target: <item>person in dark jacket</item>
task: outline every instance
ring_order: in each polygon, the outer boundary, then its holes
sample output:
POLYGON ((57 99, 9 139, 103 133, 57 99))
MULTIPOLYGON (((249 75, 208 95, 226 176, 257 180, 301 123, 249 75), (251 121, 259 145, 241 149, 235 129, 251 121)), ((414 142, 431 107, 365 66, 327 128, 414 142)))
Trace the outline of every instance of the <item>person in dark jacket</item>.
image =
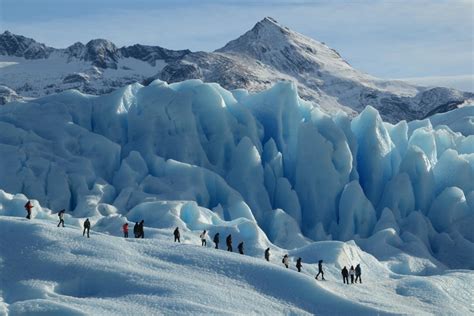
POLYGON ((87 230, 87 238, 91 237, 89 236, 90 230, 90 224, 91 226, 89 219, 87 218, 83 225, 84 229, 83 230, 83 237, 86 233, 87 230))
POLYGON ((239 243, 238 246, 238 250, 240 254, 244 254, 243 245, 243 241, 239 243))
POLYGON ((138 222, 136 222, 133 229, 135 238, 139 238, 140 237, 139 232, 139 226, 138 222))
POLYGON ((64 223, 64 219, 65 209, 62 209, 58 214, 59 219, 59 223, 58 223, 57 227, 60 227, 61 223, 63 228, 64 227, 65 227, 64 223))
POLYGON ((355 272, 356 278, 355 277, 355 282, 356 284, 358 279, 360 284, 361 282, 362 284, 361 275, 361 269, 360 264, 357 264, 356 269, 355 267, 355 272))
POLYGON ((296 269, 297 267, 298 272, 301 272, 302 264, 302 259, 300 256, 297 260, 296 265, 296 269))
POLYGON ((268 248, 266 249, 264 254, 265 258, 266 261, 270 261, 270 248, 268 248))
POLYGON ((282 263, 286 266, 284 267, 289 268, 289 261, 288 254, 285 254, 282 260, 282 263))
POLYGON ((220 234, 218 233, 217 232, 214 236, 213 241, 215 244, 215 249, 218 249, 219 239, 220 234))
POLYGON ((178 241, 180 244, 180 232, 178 227, 176 227, 173 233, 174 235, 174 242, 178 241))
POLYGON ((24 207, 27 212, 26 218, 29 219, 31 219, 31 210, 34 206, 32 205, 31 201, 28 200, 26 204, 25 203, 24 207))
POLYGON ((355 274, 355 270, 353 266, 352 265, 349 271, 350 278, 351 280, 351 284, 355 283, 354 282, 355 274))
POLYGON ((231 234, 229 234, 226 239, 227 251, 233 252, 231 251, 233 251, 232 246, 232 238, 231 234))
POLYGON ((319 260, 318 263, 318 273, 315 278, 316 279, 318 279, 318 277, 321 273, 322 277, 322 280, 325 280, 324 275, 323 268, 322 266, 323 260, 319 260))
POLYGON ((346 267, 347 266, 344 266, 341 272, 343 279, 343 283, 345 284, 349 284, 349 273, 346 267))
POLYGON ((144 238, 144 220, 141 220, 139 224, 138 223, 138 228, 139 238, 144 238))
POLYGON ((128 238, 128 223, 124 223, 122 227, 124 235, 124 238, 128 238))

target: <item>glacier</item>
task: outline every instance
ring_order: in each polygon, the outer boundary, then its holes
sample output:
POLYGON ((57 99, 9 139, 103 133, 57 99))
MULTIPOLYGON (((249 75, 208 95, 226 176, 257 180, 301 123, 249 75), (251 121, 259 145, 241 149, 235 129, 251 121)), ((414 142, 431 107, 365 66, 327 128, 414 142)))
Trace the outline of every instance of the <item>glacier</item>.
POLYGON ((26 102, 12 102, 0 108, 0 215, 25 216, 23 206, 27 198, 34 200, 33 218, 55 219, 54 213, 63 208, 68 211, 66 223, 79 225, 81 219, 89 217, 95 229, 118 237, 121 223, 144 219, 147 226, 157 228, 179 226, 188 231, 207 230, 212 234, 218 231, 234 234, 245 241, 249 254, 257 254, 271 244, 288 249, 300 248, 322 240, 354 241, 360 248, 381 260, 406 260, 406 254, 422 257, 421 263, 404 269, 406 274, 428 274, 447 268, 474 268, 474 151, 474 106, 470 105, 423 121, 401 122, 395 125, 383 121, 375 108, 368 107, 353 119, 342 112, 329 115, 298 97, 296 85, 282 81, 266 91, 254 94, 241 89, 229 91, 216 84, 193 80, 170 84, 156 80, 149 85, 132 84, 106 95, 94 96, 71 90, 26 102))

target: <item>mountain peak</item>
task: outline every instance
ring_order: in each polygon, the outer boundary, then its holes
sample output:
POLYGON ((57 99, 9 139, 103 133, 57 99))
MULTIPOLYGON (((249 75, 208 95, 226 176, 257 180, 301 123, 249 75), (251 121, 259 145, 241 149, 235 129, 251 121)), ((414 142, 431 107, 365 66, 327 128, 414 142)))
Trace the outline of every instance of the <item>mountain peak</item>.
POLYGON ((256 25, 260 24, 263 25, 274 26, 278 27, 283 28, 274 18, 267 16, 256 24, 256 25))
POLYGON ((337 52, 328 47, 324 44, 301 34, 281 25, 274 19, 270 17, 265 17, 264 19, 255 24, 253 28, 238 38, 228 43, 216 51, 222 53, 239 54, 248 56, 288 74, 300 75, 302 71, 308 73, 314 74, 323 69, 330 70, 334 73, 338 73, 342 70, 348 70, 353 71, 337 52))
POLYGON ((85 49, 84 60, 93 62, 93 65, 102 68, 111 68, 116 69, 118 60, 120 57, 120 52, 116 45, 112 42, 105 39, 95 39, 90 41, 86 44, 85 49))
POLYGON ((270 47, 285 45, 283 43, 288 41, 288 39, 291 35, 291 31, 287 28, 282 26, 274 19, 270 17, 266 17, 255 24, 254 27, 236 39, 231 41, 224 46, 216 51, 221 52, 232 52, 247 53, 253 56, 257 52, 249 52, 256 49, 260 52, 266 53, 270 47))
POLYGON ((11 33, 10 31, 6 30, 0 36, 0 55, 14 56, 19 57, 23 57, 27 59, 40 59, 48 57, 52 49, 45 45, 37 42, 33 39, 11 33))

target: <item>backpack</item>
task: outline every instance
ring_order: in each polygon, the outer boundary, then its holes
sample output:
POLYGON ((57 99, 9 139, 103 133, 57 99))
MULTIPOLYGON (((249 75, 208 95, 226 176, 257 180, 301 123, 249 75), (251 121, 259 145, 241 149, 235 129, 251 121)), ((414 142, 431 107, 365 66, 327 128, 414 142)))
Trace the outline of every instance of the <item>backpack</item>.
POLYGON ((285 256, 282 260, 283 265, 285 262, 285 256))

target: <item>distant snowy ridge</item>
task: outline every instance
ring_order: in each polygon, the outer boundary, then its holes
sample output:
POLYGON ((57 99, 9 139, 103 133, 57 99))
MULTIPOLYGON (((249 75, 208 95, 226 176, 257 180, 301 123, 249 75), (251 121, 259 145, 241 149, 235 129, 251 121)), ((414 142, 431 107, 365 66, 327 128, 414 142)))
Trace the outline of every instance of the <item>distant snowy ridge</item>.
POLYGON ((322 43, 306 37, 283 26, 271 18, 265 18, 243 35, 214 52, 192 52, 188 50, 174 51, 155 46, 137 45, 119 48, 109 41, 100 39, 91 41, 87 44, 77 43, 65 49, 54 49, 24 37, 5 32, 0 35, 0 67, 2 74, 0 85, 5 85, 21 96, 37 97, 73 88, 89 94, 102 94, 134 82, 146 84, 157 78, 171 83, 191 79, 200 79, 206 82, 216 82, 227 89, 243 88, 255 92, 267 89, 279 81, 291 81, 297 84, 300 96, 304 99, 313 101, 326 112, 333 113, 340 109, 353 115, 369 105, 377 109, 383 118, 391 122, 424 118, 430 114, 452 110, 467 100, 474 100, 474 94, 445 88, 422 88, 399 81, 381 80, 355 70, 334 50, 322 43))
MULTIPOLYGON (((409 254, 420 258, 416 265, 405 264, 402 273, 432 273, 443 267, 474 268, 474 236, 471 229, 474 222, 474 165, 473 105, 436 117, 433 124, 428 120, 393 125, 384 123, 375 108, 369 107, 351 121, 343 112, 330 116, 299 98, 294 84, 282 83, 258 94, 249 94, 243 90, 228 91, 216 84, 207 84, 194 80, 169 85, 156 80, 148 86, 133 84, 103 96, 85 95, 77 91, 68 91, 24 103, 12 103, 0 108, 0 189, 12 194, 21 193, 52 210, 68 209, 75 218, 91 217, 94 222, 115 231, 124 220, 135 221, 143 218, 150 227, 162 228, 167 221, 193 230, 208 229, 212 232, 225 228, 248 240, 250 251, 257 252, 265 246, 266 240, 285 248, 301 247, 317 240, 354 240, 366 251, 384 260, 409 254), (454 120, 456 129, 464 133, 455 133, 448 127, 459 112, 464 121, 454 120)), ((22 209, 1 208, 0 214, 23 216, 22 209)))

